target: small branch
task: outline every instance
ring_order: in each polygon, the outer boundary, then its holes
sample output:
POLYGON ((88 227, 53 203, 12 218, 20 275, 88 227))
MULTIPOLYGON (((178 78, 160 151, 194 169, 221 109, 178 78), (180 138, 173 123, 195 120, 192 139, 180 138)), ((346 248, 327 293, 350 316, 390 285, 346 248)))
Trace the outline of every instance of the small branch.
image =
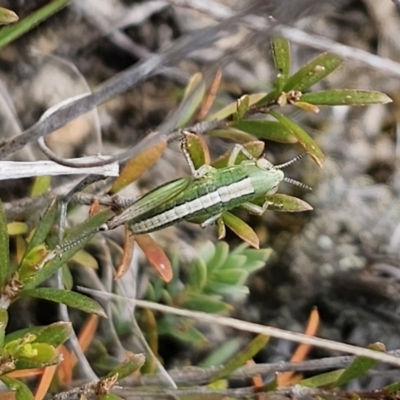
POLYGON ((110 157, 102 156, 91 156, 69 160, 74 163, 75 167, 70 167, 64 166, 52 161, 17 162, 11 161, 0 161, 0 180, 26 178, 24 177, 45 176, 72 175, 100 175, 112 177, 118 176, 119 172, 119 166, 117 162, 109 162, 110 157), (104 163, 101 166, 85 167, 85 164, 90 165, 98 162, 104 163))
MULTIPOLYGON (((371 350, 326 339, 316 337, 272 327, 235 319, 218 315, 208 314, 204 312, 194 311, 172 307, 148 301, 129 298, 125 298, 125 301, 131 302, 137 306, 142 308, 146 308, 157 311, 180 316, 190 318, 210 324, 215 324, 240 330, 269 336, 298 343, 302 343, 329 350, 349 353, 358 356, 370 358, 381 362, 385 362, 393 365, 400 366, 400 358, 389 354, 371 350)), ((92 290, 87 288, 79 287, 82 292, 91 294, 96 296, 120 299, 120 296, 110 293, 104 293, 92 290)))

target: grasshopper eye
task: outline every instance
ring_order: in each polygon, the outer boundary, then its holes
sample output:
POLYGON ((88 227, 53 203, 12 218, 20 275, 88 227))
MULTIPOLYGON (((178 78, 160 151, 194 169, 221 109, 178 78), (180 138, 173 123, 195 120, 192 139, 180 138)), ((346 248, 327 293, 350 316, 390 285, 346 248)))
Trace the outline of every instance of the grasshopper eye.
POLYGON ((108 225, 106 223, 102 224, 99 228, 99 231, 108 231, 109 229, 108 225))

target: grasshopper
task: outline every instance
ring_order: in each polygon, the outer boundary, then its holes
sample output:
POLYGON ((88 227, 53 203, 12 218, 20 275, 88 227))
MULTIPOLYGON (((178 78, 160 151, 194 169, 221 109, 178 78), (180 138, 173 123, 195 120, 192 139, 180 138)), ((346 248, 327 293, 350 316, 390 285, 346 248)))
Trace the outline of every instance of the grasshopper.
POLYGON ((226 167, 216 169, 209 165, 203 165, 196 170, 187 146, 185 135, 182 140, 182 150, 192 173, 191 177, 180 178, 165 184, 149 192, 119 214, 111 218, 101 230, 114 229, 120 225, 128 222, 132 233, 138 235, 156 231, 183 221, 198 223, 202 228, 215 223, 220 224, 222 214, 226 211, 240 207, 253 214, 262 215, 273 202, 266 200, 261 206, 255 203, 258 199, 277 193, 279 184, 284 180, 307 188, 307 186, 285 177, 281 168, 291 164, 305 154, 303 154, 284 164, 275 166, 263 157, 256 159, 241 145, 236 144, 229 157, 226 167), (241 152, 247 159, 235 166, 235 161, 241 152))

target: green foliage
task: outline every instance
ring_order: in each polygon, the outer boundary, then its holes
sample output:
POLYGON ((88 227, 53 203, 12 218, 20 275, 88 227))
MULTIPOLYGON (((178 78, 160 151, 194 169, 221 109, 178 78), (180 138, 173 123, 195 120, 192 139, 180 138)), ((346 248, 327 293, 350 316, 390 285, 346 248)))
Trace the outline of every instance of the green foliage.
MULTIPOLYGON (((185 275, 184 268, 180 266, 176 255, 173 264, 174 276, 171 282, 166 284, 157 279, 149 283, 146 295, 147 299, 156 302, 162 302, 177 307, 210 313, 217 313, 226 314, 233 310, 232 305, 225 300, 229 297, 243 300, 249 291, 245 283, 249 274, 263 267, 271 254, 271 249, 250 249, 244 244, 231 251, 229 249, 229 245, 225 242, 220 242, 216 245, 208 241, 203 247, 199 249, 198 256, 191 263, 188 269, 185 283, 181 280, 180 276, 185 275)), ((157 328, 159 335, 168 335, 177 339, 200 347, 206 343, 206 339, 194 326, 194 321, 167 315, 157 321, 157 328)))
POLYGON ((335 54, 323 53, 312 60, 290 76, 290 63, 291 63, 289 42, 283 38, 274 38, 271 42, 273 57, 278 74, 276 80, 273 84, 274 89, 267 93, 262 93, 245 96, 238 102, 230 105, 210 115, 206 120, 226 120, 226 127, 214 130, 209 134, 236 141, 246 142, 255 137, 282 143, 299 143, 318 165, 322 167, 323 157, 321 149, 310 135, 294 121, 274 109, 290 105, 314 113, 319 111, 318 106, 385 104, 392 101, 389 97, 379 92, 350 89, 339 89, 311 92, 304 92, 324 79, 336 70, 342 63, 342 59, 335 54), (245 134, 252 135, 246 138, 245 134))
MULTIPOLYGON (((4 47, 34 28, 38 24, 46 20, 50 17, 68 4, 71 0, 54 0, 49 3, 31 14, 22 20, 15 24, 11 26, 5 27, 0 30, 0 50, 4 47)), ((14 18, 14 21, 9 21, 12 22, 18 20, 14 18)))
MULTIPOLYGON (((0 201, 0 283, 2 306, 0 310, 0 380, 16 393, 17 399, 32 399, 32 392, 21 382, 6 375, 11 371, 55 365, 61 361, 56 348, 67 340, 72 330, 70 323, 60 322, 44 327, 32 327, 5 335, 8 322, 8 306, 23 296, 39 298, 67 305, 89 313, 105 316, 103 309, 93 300, 69 290, 39 287, 47 279, 61 269, 67 287, 72 288, 72 277, 66 266, 114 213, 109 210, 102 211, 71 229, 59 246, 55 246, 52 234, 59 211, 58 202, 54 199, 45 211, 39 224, 29 234, 27 223, 8 224, 0 201), (9 253, 10 234, 25 239, 22 254, 12 259, 9 253)), ((222 121, 221 128, 206 133, 210 136, 217 136, 241 143, 253 157, 258 158, 263 154, 264 143, 256 138, 289 144, 300 144, 320 167, 323 162, 323 154, 316 141, 293 120, 276 109, 293 106, 305 111, 318 112, 318 106, 385 104, 391 100, 383 93, 350 89, 337 89, 309 92, 310 88, 327 77, 341 65, 343 59, 333 54, 323 53, 292 74, 290 48, 287 39, 273 38, 271 44, 274 62, 278 74, 270 92, 245 95, 233 103, 207 116, 205 121, 222 121)), ((221 241, 216 245, 209 242, 200 249, 196 258, 188 265, 179 262, 178 253, 174 254, 172 279, 168 284, 155 277, 148 285, 146 296, 149 300, 187 309, 209 313, 228 314, 234 310, 230 300, 242 300, 250 293, 246 283, 249 274, 263 267, 271 254, 271 249, 250 249, 244 244, 231 251, 227 243, 221 241)), ((157 316, 148 311, 142 313, 142 327, 152 349, 157 355, 157 340, 160 335, 168 335, 179 341, 198 347, 206 345, 208 340, 196 327, 194 321, 172 315, 157 316)), ((362 376, 375 365, 375 361, 359 357, 345 369, 318 375, 299 382, 304 386, 316 388, 336 388, 362 376)), ((111 188, 110 193, 116 193, 135 180, 161 156, 167 145, 165 139, 127 163, 124 170, 111 188)), ((196 120, 196 112, 205 96, 206 88, 201 75, 197 74, 190 81, 179 109, 180 115, 173 122, 173 128, 182 128, 196 120)), ((0 49, 66 5, 69 0, 54 0, 15 25, 0 30, 0 49)), ((102 361, 105 368, 115 367, 101 382, 107 387, 140 369, 145 361, 143 354, 134 355, 116 366, 108 361, 105 347, 97 347, 104 351, 102 361)), ((225 212, 217 222, 219 238, 224 237, 226 225, 251 246, 258 248, 259 240, 252 228, 235 215, 225 212)), ((259 336, 233 358, 214 376, 215 380, 225 378, 252 357, 267 344, 268 338, 259 336)), ((297 212, 312 209, 305 201, 287 195, 277 194, 259 199, 259 205, 270 200, 272 210, 297 212)), ((210 163, 208 150, 200 136, 188 133, 188 148, 196 168, 210 163)), ((216 350, 209 359, 223 362, 238 351, 239 341, 232 341, 216 350)), ((163 254, 150 243, 146 254, 151 262, 158 265, 164 262, 163 254)), ((37 178, 31 196, 42 195, 50 186, 50 179, 37 178)), ((0 8, 0 24, 15 22, 16 17, 12 12, 0 8)), ((225 168, 232 153, 229 151, 210 164, 215 168, 225 168)), ((397 391, 400 386, 396 383, 385 389, 390 393, 397 391)), ((113 400, 119 397, 109 394, 101 394, 101 398, 113 400)), ((385 351, 380 344, 373 344, 371 349, 385 351)), ((234 162, 241 163, 246 159, 241 153, 234 162)), ((276 388, 276 380, 269 385, 271 390, 276 388)), ((143 249, 146 243, 144 238, 141 243, 143 249)))

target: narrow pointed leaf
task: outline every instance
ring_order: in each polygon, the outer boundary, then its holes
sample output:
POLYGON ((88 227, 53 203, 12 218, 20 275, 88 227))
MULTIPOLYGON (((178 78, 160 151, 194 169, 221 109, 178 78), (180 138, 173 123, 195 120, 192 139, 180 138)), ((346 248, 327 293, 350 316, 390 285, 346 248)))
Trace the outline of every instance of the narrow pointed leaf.
POLYGON ((9 238, 7 230, 7 223, 6 219, 5 214, 1 200, 0 201, 0 292, 5 287, 9 274, 9 238))
POLYGON ((35 288, 37 289, 25 290, 23 293, 24 295, 47 300, 67 305, 67 306, 75 308, 85 312, 98 315, 103 317, 107 317, 102 307, 94 300, 86 296, 79 293, 67 290, 52 288, 35 288))
POLYGON ((208 91, 205 97, 202 102, 201 107, 196 118, 197 122, 203 120, 208 113, 215 99, 221 82, 222 76, 222 72, 221 68, 218 68, 215 75, 213 80, 209 87, 208 91))
POLYGON ((49 176, 39 176, 35 178, 33 188, 32 186, 31 193, 31 197, 36 197, 41 195, 45 193, 49 190, 51 182, 51 177, 49 176))
POLYGON ((12 222, 7 225, 7 231, 9 236, 23 235, 24 234, 28 232, 28 226, 26 223, 20 222, 12 222))
POLYGON ((222 267, 227 260, 229 256, 229 246, 227 242, 222 241, 222 242, 217 243, 215 246, 215 251, 212 257, 209 261, 207 261, 208 274, 210 274, 211 275, 213 271, 217 270, 222 267))
POLYGON ((315 141, 298 125, 290 119, 282 114, 273 111, 269 111, 269 113, 294 134, 298 138, 299 142, 304 148, 309 155, 314 159, 319 166, 321 166, 324 158, 323 154, 321 150, 315 141))
POLYGON ((0 25, 4 25, 13 23, 17 21, 18 21, 19 17, 18 16, 14 11, 1 7, 0 8, 0 25))
POLYGON ((327 53, 322 53, 304 66, 288 79, 282 90, 286 92, 293 90, 304 91, 322 80, 330 74, 342 64, 343 60, 338 55, 327 53))
MULTIPOLYGON (((230 104, 222 109, 212 114, 206 118, 207 121, 222 120, 233 114, 237 111, 237 106, 236 102, 230 104)), ((253 94, 248 96, 249 100, 249 104, 250 106, 256 103, 261 99, 265 97, 266 93, 256 93, 258 94, 253 94)))
POLYGON ((100 400, 125 400, 120 397, 114 394, 110 393, 105 393, 107 394, 102 394, 99 396, 98 396, 100 400))
POLYGON ((339 369, 341 370, 337 370, 317 375, 310 378, 304 379, 300 382, 300 385, 312 388, 316 388, 323 387, 329 385, 331 385, 337 381, 337 380, 344 371, 344 369, 339 369))
POLYGON ((220 313, 224 313, 232 310, 231 306, 215 296, 211 296, 208 294, 195 293, 187 296, 184 300, 181 305, 183 308, 202 312, 213 313, 211 314, 220 313))
POLYGON ((242 120, 245 116, 249 108, 249 96, 247 95, 243 95, 237 102, 237 112, 233 115, 233 119, 236 121, 238 121, 242 120))
POLYGON ((281 143, 296 143, 298 140, 296 136, 290 130, 280 123, 276 121, 260 120, 241 120, 243 121, 233 122, 228 125, 234 128, 245 132, 260 138, 278 142, 281 143))
POLYGON ((197 169, 206 164, 210 164, 210 156, 208 147, 205 141, 203 136, 198 135, 185 131, 185 138, 187 145, 187 149, 189 153, 195 167, 197 169))
POLYGON ((259 247, 259 239, 257 235, 252 228, 248 225, 242 220, 229 212, 225 212, 222 214, 222 218, 225 224, 243 240, 251 246, 258 249, 259 247))
POLYGON ((315 105, 305 102, 301 101, 297 101, 290 104, 292 104, 292 105, 308 112, 315 113, 315 114, 319 113, 320 109, 315 105))
POLYGON ((233 338, 223 343, 197 365, 198 367, 205 368, 209 368, 214 367, 225 364, 229 358, 233 358, 234 354, 238 353, 242 346, 242 340, 239 338, 233 338))
POLYGON ((180 318, 172 315, 163 317, 157 324, 159 335, 168 335, 180 341, 191 344, 197 347, 204 346, 207 342, 206 337, 193 326, 194 322, 188 319, 180 318))
POLYGON ((226 129, 218 129, 207 132, 208 136, 217 137, 230 140, 235 142, 238 143, 244 144, 244 143, 256 140, 256 137, 245 132, 240 130, 230 127, 226 129))
MULTIPOLYGON (((379 362, 370 358, 362 357, 356 357, 352 363, 347 367, 334 384, 335 387, 340 387, 352 380, 358 378, 362 376, 369 370, 375 366, 379 362)), ((382 352, 386 352, 385 346, 381 343, 375 343, 368 346, 368 349, 382 352)))
POLYGON ((384 104, 392 102, 392 99, 383 93, 374 91, 367 91, 348 89, 338 89, 334 90, 330 90, 320 91, 303 94, 301 97, 301 101, 320 106, 350 105, 358 105, 362 106, 372 104, 384 104))
POLYGON ((189 286, 194 289, 193 290, 201 292, 207 281, 207 267, 205 263, 201 258, 196 258, 198 259, 193 260, 191 270, 190 268, 189 282, 189 286))
POLYGON ((271 39, 271 44, 272 52, 275 66, 278 71, 277 83, 276 87, 278 92, 281 92, 284 85, 290 73, 290 65, 291 61, 290 56, 290 46, 288 40, 282 37, 276 37, 271 39))
POLYGON ((124 246, 122 258, 120 263, 118 267, 117 268, 116 273, 114 279, 117 280, 124 276, 125 274, 129 269, 132 262, 134 251, 135 238, 134 236, 129 234, 129 230, 125 229, 125 233, 124 246))
POLYGON ((8 322, 8 313, 7 309, 1 308, 0 309, 0 351, 2 352, 4 344, 5 338, 5 330, 7 326, 8 322))
POLYGON ((46 343, 55 347, 57 347, 65 342, 69 337, 72 331, 71 323, 67 322, 60 321, 46 326, 37 326, 31 327, 14 332, 11 333, 6 336, 5 341, 6 344, 10 342, 25 337, 28 333, 36 336, 32 343, 46 343))
POLYGON ((45 240, 51 228, 54 224, 56 218, 58 214, 58 201, 55 199, 53 199, 45 211, 35 231, 26 248, 24 257, 35 247, 42 244, 45 240))
POLYGON ((139 154, 128 162, 123 169, 117 179, 114 183, 110 191, 112 193, 117 193, 128 185, 133 182, 149 168, 160 158, 164 151, 167 145, 166 139, 162 139, 153 146, 144 150, 139 154))
POLYGON ((225 269, 217 271, 214 272, 212 278, 213 280, 226 284, 234 285, 238 284, 239 285, 244 284, 245 281, 248 276, 248 272, 244 269, 236 268, 228 268, 230 269, 225 269))
MULTIPOLYGON (((263 200, 267 200, 275 203, 270 205, 268 207, 269 210, 287 212, 300 212, 313 210, 313 207, 303 200, 295 197, 284 194, 276 194, 267 196, 259 202, 262 206, 263 200)), ((258 200, 254 202, 258 205, 258 200)))
POLYGON ((47 19, 52 15, 68 4, 71 0, 54 0, 29 15, 12 26, 8 26, 2 29, 0 33, 0 49, 13 41, 27 32, 32 29, 41 22, 47 19))
POLYGON ((195 73, 191 78, 187 87, 186 88, 185 93, 180 106, 180 110, 182 114, 180 118, 175 127, 177 128, 181 128, 187 125, 192 118, 194 114, 201 104, 204 98, 206 90, 205 82, 201 73, 195 73))
POLYGON ((71 261, 72 261, 84 267, 95 269, 98 269, 98 263, 96 258, 85 250, 79 250, 72 258, 71 256, 71 261))
POLYGON ((15 399, 18 400, 34 400, 34 397, 32 393, 29 389, 24 383, 17 379, 11 378, 7 376, 1 376, 0 379, 8 388, 16 392, 15 395, 15 399))
MULTIPOLYGON (((252 141, 244 144, 243 146, 255 159, 259 158, 263 153, 265 145, 263 141, 252 141)), ((217 169, 226 167, 229 158, 232 152, 232 148, 230 150, 214 161, 211 165, 217 169)), ((240 151, 236 160, 235 164, 237 165, 244 161, 249 159, 240 151)))
POLYGON ((37 271, 37 273, 30 276, 24 281, 24 290, 32 289, 37 286, 52 275, 64 264, 72 258, 78 251, 84 247, 86 243, 90 240, 102 225, 111 218, 114 214, 111 210, 106 210, 95 215, 71 230, 61 244, 61 248, 65 248, 60 255, 55 249, 55 253, 49 253, 42 262, 47 261, 37 271), (51 254, 55 256, 51 259, 46 258, 51 254))
POLYGON ((118 374, 118 381, 123 379, 128 376, 137 371, 142 367, 145 361, 145 357, 144 354, 136 354, 128 358, 111 371, 107 376, 107 377, 111 377, 115 375, 116 374, 118 374))
POLYGON ((398 381, 384 387, 383 390, 387 393, 392 394, 397 393, 400 389, 400 381, 398 381))
POLYGON ((139 246, 152 266, 153 266, 162 279, 166 282, 170 282, 173 277, 173 270, 169 260, 165 253, 162 249, 152 238, 149 234, 144 234, 135 236, 137 242, 139 246))
POLYGON ((250 360, 261 350, 266 346, 269 340, 269 337, 264 335, 259 335, 254 339, 247 345, 245 349, 232 359, 220 370, 212 377, 212 381, 222 379, 230 375, 236 370, 245 364, 249 360, 250 360))

